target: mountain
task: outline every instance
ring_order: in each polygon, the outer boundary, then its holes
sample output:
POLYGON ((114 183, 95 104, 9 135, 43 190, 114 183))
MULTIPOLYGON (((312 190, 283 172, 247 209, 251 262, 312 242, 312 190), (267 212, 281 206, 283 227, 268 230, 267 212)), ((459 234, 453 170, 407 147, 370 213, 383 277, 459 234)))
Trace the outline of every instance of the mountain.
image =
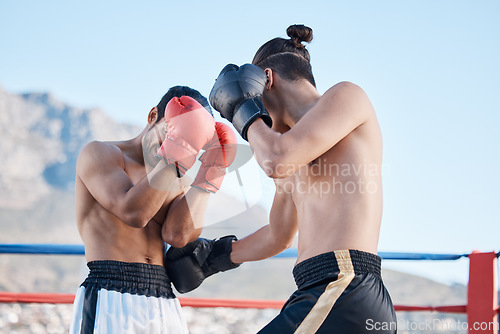
POLYGON ((140 129, 135 126, 115 122, 98 109, 91 109, 87 110, 70 106, 54 98, 50 93, 29 93, 17 95, 6 92, 0 88, 0 156, 2 163, 0 167, 0 207, 7 208, 27 208, 52 190, 56 189, 71 190, 74 182, 76 160, 79 152, 84 145, 92 140, 115 140, 131 138, 139 133, 140 129))

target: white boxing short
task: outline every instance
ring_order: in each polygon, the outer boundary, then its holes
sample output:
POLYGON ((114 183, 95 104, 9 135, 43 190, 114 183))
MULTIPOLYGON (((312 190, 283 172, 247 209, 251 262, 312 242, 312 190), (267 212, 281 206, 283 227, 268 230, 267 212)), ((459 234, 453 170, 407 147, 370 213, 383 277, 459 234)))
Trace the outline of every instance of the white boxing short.
POLYGON ((91 333, 126 333, 135 334, 144 333, 151 334, 162 333, 183 334, 189 332, 178 300, 172 292, 170 281, 163 266, 140 263, 130 263, 106 260, 104 261, 92 261, 87 264, 90 270, 89 275, 79 288, 74 302, 72 322, 70 328, 70 334, 80 333, 84 334, 91 333))

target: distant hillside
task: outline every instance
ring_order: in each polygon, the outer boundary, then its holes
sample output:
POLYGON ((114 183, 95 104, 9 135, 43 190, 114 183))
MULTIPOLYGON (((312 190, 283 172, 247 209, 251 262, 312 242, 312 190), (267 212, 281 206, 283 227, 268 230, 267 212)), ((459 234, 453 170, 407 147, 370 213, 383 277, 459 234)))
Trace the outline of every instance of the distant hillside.
POLYGON ((59 101, 49 94, 45 93, 28 93, 19 95, 7 93, 0 88, 0 162, 0 207, 9 208, 26 208, 54 189, 71 190, 74 182, 75 164, 79 152, 84 145, 92 140, 112 140, 131 138, 139 133, 139 128, 131 125, 117 123, 97 109, 86 110, 70 106, 59 101))

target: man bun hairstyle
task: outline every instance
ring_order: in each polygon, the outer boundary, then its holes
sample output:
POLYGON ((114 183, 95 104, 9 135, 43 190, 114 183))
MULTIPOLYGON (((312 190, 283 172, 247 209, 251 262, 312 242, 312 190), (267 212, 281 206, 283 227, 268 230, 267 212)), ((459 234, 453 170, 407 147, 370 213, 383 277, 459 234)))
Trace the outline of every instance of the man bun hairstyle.
POLYGON ((252 64, 259 66, 263 69, 270 68, 286 79, 294 81, 303 78, 307 80, 314 86, 316 86, 312 72, 312 68, 310 62, 310 55, 303 42, 310 43, 313 38, 313 31, 311 28, 301 24, 296 24, 288 27, 286 31, 290 39, 280 38, 275 38, 267 42, 260 47, 252 60, 252 64))
POLYGON ((187 96, 191 97, 201 104, 213 117, 213 114, 209 103, 206 97, 205 97, 198 91, 194 89, 187 86, 175 86, 170 88, 160 101, 157 106, 158 110, 158 115, 157 122, 161 120, 164 116, 166 106, 171 99, 175 97, 187 96))
POLYGON ((301 43, 304 42, 308 43, 312 41, 313 37, 313 33, 312 29, 306 26, 302 25, 292 25, 287 28, 287 34, 290 38, 291 42, 293 43, 296 48, 306 48, 304 47, 306 46, 301 43))

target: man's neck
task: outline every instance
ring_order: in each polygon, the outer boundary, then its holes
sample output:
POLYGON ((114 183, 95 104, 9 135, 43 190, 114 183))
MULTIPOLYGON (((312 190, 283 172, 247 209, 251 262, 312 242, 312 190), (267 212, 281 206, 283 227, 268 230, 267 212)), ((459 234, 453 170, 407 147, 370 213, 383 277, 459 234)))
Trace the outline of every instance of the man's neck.
POLYGON ((142 145, 142 141, 145 134, 147 130, 146 127, 139 135, 129 140, 123 141, 121 147, 122 151, 131 159, 141 164, 144 164, 144 158, 142 145))
POLYGON ((290 128, 292 128, 304 115, 309 109, 311 109, 321 96, 314 86, 305 80, 300 80, 296 81, 287 81, 285 84, 281 85, 278 97, 280 101, 281 109, 277 114, 282 115, 277 121, 278 123, 282 123, 290 128))

